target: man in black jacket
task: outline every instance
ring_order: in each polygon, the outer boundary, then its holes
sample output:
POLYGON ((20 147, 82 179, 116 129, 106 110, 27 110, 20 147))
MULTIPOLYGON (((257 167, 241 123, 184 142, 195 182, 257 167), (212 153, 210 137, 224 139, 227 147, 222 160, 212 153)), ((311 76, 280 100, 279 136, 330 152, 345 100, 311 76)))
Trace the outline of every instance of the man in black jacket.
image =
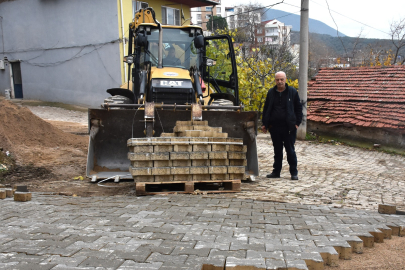
POLYGON ((279 178, 282 167, 283 153, 283 145, 287 154, 287 158, 290 168, 291 180, 298 180, 297 158, 294 146, 296 139, 297 130, 302 120, 303 115, 302 111, 302 107, 297 90, 286 83, 286 74, 281 71, 275 74, 276 86, 272 88, 268 91, 263 111, 263 121, 262 130, 264 134, 269 130, 273 144, 274 152, 274 160, 272 173, 268 174, 266 178, 279 178))

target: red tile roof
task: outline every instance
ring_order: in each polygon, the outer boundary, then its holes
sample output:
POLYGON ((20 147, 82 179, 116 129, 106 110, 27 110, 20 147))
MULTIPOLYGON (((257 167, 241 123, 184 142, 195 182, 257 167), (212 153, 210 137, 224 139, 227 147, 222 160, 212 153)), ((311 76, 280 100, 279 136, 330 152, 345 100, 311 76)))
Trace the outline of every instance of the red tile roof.
POLYGON ((321 69, 314 79, 308 83, 308 120, 330 124, 351 124, 359 126, 392 129, 405 133, 405 66, 389 66, 385 67, 368 67, 342 68, 329 68, 321 69))

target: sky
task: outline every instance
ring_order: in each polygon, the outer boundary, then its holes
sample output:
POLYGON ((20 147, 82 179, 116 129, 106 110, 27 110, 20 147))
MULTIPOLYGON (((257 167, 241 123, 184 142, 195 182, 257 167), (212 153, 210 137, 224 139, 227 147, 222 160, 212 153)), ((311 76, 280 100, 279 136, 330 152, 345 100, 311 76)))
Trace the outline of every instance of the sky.
MULTIPOLYGON (((323 22, 332 28, 337 29, 342 33, 351 37, 356 37, 360 35, 364 38, 390 39, 390 24, 405 17, 405 1, 401 0, 386 0, 382 1, 372 0, 309 0, 309 17, 323 22), (331 13, 329 12, 328 5, 330 9, 331 13)), ((268 6, 273 4, 282 2, 282 0, 221 0, 221 6, 234 6, 240 4, 258 3, 264 6, 268 6)), ((299 15, 300 11, 301 0, 284 0, 283 3, 276 5, 272 8, 292 13, 299 15)), ((278 20, 282 21, 282 17, 278 20)))

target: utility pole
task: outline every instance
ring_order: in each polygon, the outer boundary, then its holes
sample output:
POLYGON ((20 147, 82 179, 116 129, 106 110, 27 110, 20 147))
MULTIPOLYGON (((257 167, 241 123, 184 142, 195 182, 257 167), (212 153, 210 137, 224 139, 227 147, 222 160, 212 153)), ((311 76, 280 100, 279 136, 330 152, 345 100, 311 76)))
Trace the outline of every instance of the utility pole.
POLYGON ((299 94, 301 101, 303 109, 303 117, 302 122, 297 132, 297 139, 304 140, 306 136, 307 126, 307 91, 308 71, 308 67, 309 35, 309 0, 302 0, 301 3, 300 29, 300 43, 299 66, 299 94))
POLYGON ((211 10, 211 21, 212 27, 211 28, 211 32, 214 33, 213 22, 213 18, 214 20, 213 15, 213 10, 215 7, 215 6, 214 4, 211 10))

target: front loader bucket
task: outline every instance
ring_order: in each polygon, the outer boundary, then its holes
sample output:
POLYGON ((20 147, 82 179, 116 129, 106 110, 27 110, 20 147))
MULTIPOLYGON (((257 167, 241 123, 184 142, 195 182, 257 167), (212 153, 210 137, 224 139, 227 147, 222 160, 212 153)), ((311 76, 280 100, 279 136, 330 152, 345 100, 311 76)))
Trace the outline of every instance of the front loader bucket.
MULTIPOLYGON (((87 168, 86 173, 88 177, 99 179, 113 178, 118 176, 121 179, 133 179, 129 172, 130 162, 128 158, 128 153, 127 140, 131 138, 145 138, 145 133, 144 110, 130 109, 89 109, 89 129, 90 137, 87 161, 87 168)), ((256 140, 258 119, 257 112, 219 111, 202 111, 202 120, 208 121, 208 125, 212 127, 222 127, 222 132, 228 133, 228 137, 239 138, 243 138, 244 145, 247 145, 247 160, 246 173, 252 175, 258 175, 258 164, 256 140)), ((191 121, 191 112, 188 110, 166 110, 158 109, 155 111, 154 132, 154 137, 159 137, 162 132, 168 133, 172 133, 177 121, 191 121)))

